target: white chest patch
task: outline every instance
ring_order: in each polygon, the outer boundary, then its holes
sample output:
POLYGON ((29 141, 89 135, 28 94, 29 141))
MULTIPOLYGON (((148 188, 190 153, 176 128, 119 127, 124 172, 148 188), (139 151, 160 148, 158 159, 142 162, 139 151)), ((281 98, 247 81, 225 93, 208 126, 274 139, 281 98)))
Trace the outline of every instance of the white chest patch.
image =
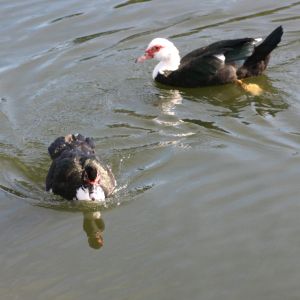
POLYGON ((158 74, 158 73, 163 74, 165 70, 166 71, 174 71, 178 69, 180 62, 180 58, 173 61, 161 61, 161 62, 157 64, 152 73, 152 78, 155 79, 158 74))
POLYGON ((89 189, 82 186, 76 190, 76 200, 83 201, 94 201, 101 202, 105 201, 105 194, 101 186, 98 185, 93 188, 93 189, 90 194, 90 192, 89 189))

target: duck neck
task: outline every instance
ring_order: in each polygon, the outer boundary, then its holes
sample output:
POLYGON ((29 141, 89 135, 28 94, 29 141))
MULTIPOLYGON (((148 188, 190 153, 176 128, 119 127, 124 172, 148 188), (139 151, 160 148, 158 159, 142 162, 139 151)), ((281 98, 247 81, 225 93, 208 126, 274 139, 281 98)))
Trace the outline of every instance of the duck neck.
POLYGON ((158 74, 158 73, 162 74, 166 71, 173 71, 177 70, 180 64, 180 56, 177 49, 176 53, 175 50, 169 57, 162 60, 157 64, 153 71, 152 76, 154 80, 158 74))

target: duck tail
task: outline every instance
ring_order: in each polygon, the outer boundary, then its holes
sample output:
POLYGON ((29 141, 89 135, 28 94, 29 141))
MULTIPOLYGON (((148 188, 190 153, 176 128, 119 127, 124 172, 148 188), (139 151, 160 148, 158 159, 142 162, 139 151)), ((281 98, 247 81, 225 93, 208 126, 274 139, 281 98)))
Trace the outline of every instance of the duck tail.
POLYGON ((249 67, 254 66, 259 63, 263 61, 266 68, 269 60, 269 55, 277 46, 280 42, 283 34, 283 30, 282 26, 278 26, 274 31, 269 34, 261 44, 256 47, 252 55, 245 61, 244 66, 245 67, 249 67))
MULTIPOLYGON (((282 26, 278 26, 274 31, 270 33, 260 45, 256 46, 252 55, 248 57, 241 68, 237 70, 237 75, 239 79, 251 76, 256 76, 261 75, 266 68, 268 64, 270 58, 270 54, 277 46, 280 42, 283 34, 283 30, 282 26)), ((248 84, 240 80, 236 80, 236 83, 246 91, 254 95, 259 95, 264 91, 256 84, 248 84)))

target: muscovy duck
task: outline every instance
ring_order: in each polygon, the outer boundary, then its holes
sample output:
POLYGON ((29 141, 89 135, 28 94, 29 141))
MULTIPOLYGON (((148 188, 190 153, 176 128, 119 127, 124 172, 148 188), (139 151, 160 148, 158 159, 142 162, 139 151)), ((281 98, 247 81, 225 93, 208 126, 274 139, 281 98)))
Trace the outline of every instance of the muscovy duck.
POLYGON ((59 195, 69 200, 105 201, 105 197, 110 196, 113 192, 116 185, 116 181, 112 172, 106 165, 102 163, 95 153, 95 145, 92 138, 85 137, 79 134, 70 134, 64 137, 59 137, 49 146, 48 151, 52 161, 46 180, 46 191, 51 191, 55 194, 59 195))
MULTIPOLYGON (((279 43, 283 34, 283 29, 280 25, 262 42, 262 38, 246 38, 227 40, 223 40, 195 50, 186 55, 181 59, 178 50, 173 43, 166 39, 162 38, 156 38, 151 41, 145 51, 145 54, 138 58, 135 62, 141 62, 153 58, 159 61, 153 71, 152 76, 154 80, 163 84, 180 87, 197 87, 235 82, 251 92, 251 88, 240 80, 247 77, 261 75, 266 68, 269 61, 271 52, 279 43)), ((252 85, 253 88, 257 85, 252 85)))

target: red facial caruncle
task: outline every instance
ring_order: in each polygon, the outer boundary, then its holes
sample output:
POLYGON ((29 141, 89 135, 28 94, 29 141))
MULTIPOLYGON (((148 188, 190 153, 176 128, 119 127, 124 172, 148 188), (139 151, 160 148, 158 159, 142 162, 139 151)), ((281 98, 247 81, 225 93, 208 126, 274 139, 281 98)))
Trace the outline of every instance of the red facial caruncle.
POLYGON ((100 175, 98 174, 96 178, 94 179, 96 180, 93 180, 87 179, 87 183, 93 185, 101 183, 100 182, 100 175))
POLYGON ((162 48, 164 47, 160 45, 155 45, 148 49, 146 49, 145 54, 136 59, 136 62, 142 62, 146 60, 154 58, 155 53, 157 53, 162 48))
POLYGON ((155 53, 159 51, 160 51, 161 47, 162 49, 163 47, 159 45, 156 45, 150 48, 145 51, 151 58, 153 58, 155 53))
POLYGON ((98 174, 96 178, 93 180, 92 180, 87 177, 86 176, 84 180, 86 184, 95 185, 101 184, 100 183, 100 174, 98 174))

